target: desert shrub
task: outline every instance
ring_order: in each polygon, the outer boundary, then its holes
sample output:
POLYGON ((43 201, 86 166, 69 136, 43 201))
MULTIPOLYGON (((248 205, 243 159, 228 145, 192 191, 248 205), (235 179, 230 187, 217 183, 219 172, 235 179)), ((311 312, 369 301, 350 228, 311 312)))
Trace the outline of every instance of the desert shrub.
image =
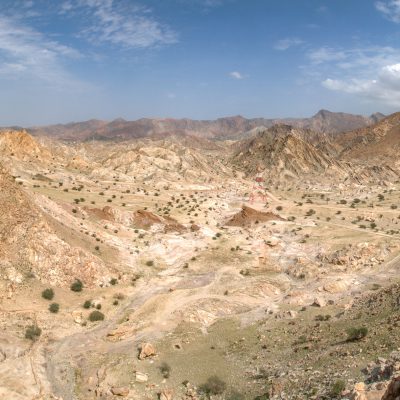
POLYGON ((338 380, 332 385, 331 392, 331 396, 336 397, 340 396, 341 392, 345 389, 346 385, 344 381, 342 380, 338 380))
POLYGON ((242 394, 236 391, 232 391, 227 398, 227 400, 245 400, 245 396, 242 394))
POLYGON ((326 321, 330 320, 331 316, 332 315, 326 314, 328 315, 317 315, 315 318, 316 321, 326 321))
POLYGON ((77 279, 71 284, 70 289, 75 292, 78 292, 82 291, 83 287, 83 282, 78 279, 77 279))
POLYGON ((164 378, 169 378, 171 372, 171 368, 169 364, 165 362, 163 362, 159 368, 161 373, 164 378))
POLYGON ((91 322, 104 320, 104 316, 105 317, 103 313, 97 310, 93 311, 92 311, 89 316, 89 319, 91 322))
POLYGON ((50 288, 48 288, 42 291, 42 297, 47 300, 52 300, 54 297, 54 290, 50 288))
POLYGON ((58 303, 52 303, 49 307, 49 311, 53 313, 58 313, 59 309, 60 308, 58 303))
POLYGON ((83 308, 88 309, 91 307, 92 303, 92 301, 90 300, 86 300, 83 305, 83 308))
POLYGON ((358 328, 354 327, 351 327, 346 330, 348 336, 347 341, 355 341, 360 340, 367 336, 368 332, 368 328, 366 327, 362 327, 358 328))
POLYGON ((148 267, 154 266, 154 261, 150 260, 146 262, 146 266, 150 266, 148 267))
POLYGON ((278 211, 280 211, 284 208, 281 206, 277 206, 276 209, 278 211))
POLYGON ((255 397, 254 400, 269 400, 270 398, 269 393, 265 393, 261 395, 255 397))
POLYGON ((112 304, 115 306, 116 306, 120 303, 119 302, 118 300, 114 300, 112 304))
POLYGON ((306 336, 305 335, 301 335, 297 340, 295 343, 298 344, 303 344, 307 342, 308 340, 306 336))
POLYGON ((217 376, 212 376, 208 378, 207 382, 200 386, 200 390, 205 393, 209 395, 216 395, 221 394, 225 391, 226 387, 226 383, 223 381, 217 376))
POLYGON ((42 330, 36 325, 30 325, 32 326, 28 326, 25 333, 25 338, 32 340, 37 340, 37 339, 41 334, 42 330))
POLYGON ((103 307, 102 306, 100 303, 96 305, 96 309, 99 310, 103 307))
POLYGON ((119 281, 115 278, 113 278, 110 280, 110 284, 112 285, 116 285, 118 282, 119 281))

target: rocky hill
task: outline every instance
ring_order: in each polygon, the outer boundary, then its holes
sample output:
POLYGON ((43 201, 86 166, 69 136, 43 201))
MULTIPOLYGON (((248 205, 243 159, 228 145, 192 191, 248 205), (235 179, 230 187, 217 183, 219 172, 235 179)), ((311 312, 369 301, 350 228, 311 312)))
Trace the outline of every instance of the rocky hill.
MULTIPOLYGON (((41 281, 56 285, 68 285, 76 278, 82 279, 86 285, 91 286, 98 284, 107 276, 107 270, 101 260, 80 247, 72 246, 66 241, 60 238, 52 226, 55 225, 50 216, 46 216, 36 204, 34 198, 26 193, 4 167, 0 165, 0 261, 2 278, 11 283, 20 283, 31 277, 36 277, 41 281)), ((51 202, 47 202, 46 207, 52 207, 51 202)))
MULTIPOLYGON (((267 179, 274 182, 279 181, 294 180, 300 177, 321 174, 343 176, 344 172, 339 162, 332 156, 322 151, 312 144, 310 138, 315 142, 317 141, 315 136, 311 132, 295 128, 289 125, 277 125, 267 130, 260 133, 255 137, 241 142, 232 158, 233 163, 250 175, 254 175, 262 172, 267 179)), ((319 145, 322 146, 322 142, 328 139, 323 136, 319 136, 319 145)))

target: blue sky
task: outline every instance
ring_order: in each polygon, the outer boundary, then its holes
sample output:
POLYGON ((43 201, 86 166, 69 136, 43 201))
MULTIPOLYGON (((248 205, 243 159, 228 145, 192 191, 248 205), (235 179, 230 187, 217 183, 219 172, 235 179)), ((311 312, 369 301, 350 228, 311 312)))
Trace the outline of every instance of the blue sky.
POLYGON ((209 119, 238 114, 248 117, 294 117, 309 116, 321 109, 367 114, 377 111, 388 113, 400 110, 400 0, 116 0, 0 0, 0 125, 31 125, 69 122, 97 118, 101 119, 155 117, 209 119))

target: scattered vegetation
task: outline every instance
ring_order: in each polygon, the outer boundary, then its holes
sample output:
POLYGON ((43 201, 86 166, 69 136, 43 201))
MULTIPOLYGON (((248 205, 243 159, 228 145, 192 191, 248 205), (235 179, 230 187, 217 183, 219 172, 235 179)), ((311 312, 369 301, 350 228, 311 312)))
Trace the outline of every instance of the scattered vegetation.
POLYGON ((36 325, 30 325, 32 326, 28 326, 25 333, 25 338, 29 339, 33 341, 37 340, 40 336, 42 332, 41 328, 40 328, 36 325))
POLYGON ((83 288, 83 284, 81 280, 77 279, 71 284, 70 289, 75 292, 81 292, 83 288))
POLYGON ((366 327, 362 327, 358 328, 354 327, 351 327, 346 330, 348 337, 347 336, 347 341, 351 342, 360 340, 366 337, 368 333, 368 328, 366 327))
POLYGON ((200 390, 208 395, 216 395, 224 393, 226 389, 226 383, 223 381, 217 376, 212 376, 208 378, 207 382, 200 386, 200 390))
POLYGON ((60 307, 58 303, 52 303, 51 305, 50 303, 49 310, 50 312, 54 313, 58 313, 60 307))
POLYGON ((105 317, 103 313, 97 310, 93 311, 92 311, 89 316, 89 320, 92 322, 104 320, 105 317))
POLYGON ((52 288, 48 288, 42 291, 42 297, 47 300, 52 300, 54 297, 54 290, 52 288))
POLYGON ((332 385, 331 392, 331 396, 333 397, 337 397, 345 390, 346 386, 344 381, 342 380, 338 380, 332 385))
POLYGON ((83 305, 83 308, 88 309, 91 307, 92 303, 92 301, 90 300, 86 300, 83 305))

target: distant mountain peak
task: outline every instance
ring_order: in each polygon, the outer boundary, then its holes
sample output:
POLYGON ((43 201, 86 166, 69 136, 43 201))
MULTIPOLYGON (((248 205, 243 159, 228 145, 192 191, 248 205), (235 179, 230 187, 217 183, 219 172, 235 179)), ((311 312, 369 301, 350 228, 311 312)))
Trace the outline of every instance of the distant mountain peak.
POLYGON ((330 111, 325 109, 322 109, 318 111, 313 117, 313 118, 317 118, 320 117, 325 118, 333 114, 334 114, 334 113, 330 111))

